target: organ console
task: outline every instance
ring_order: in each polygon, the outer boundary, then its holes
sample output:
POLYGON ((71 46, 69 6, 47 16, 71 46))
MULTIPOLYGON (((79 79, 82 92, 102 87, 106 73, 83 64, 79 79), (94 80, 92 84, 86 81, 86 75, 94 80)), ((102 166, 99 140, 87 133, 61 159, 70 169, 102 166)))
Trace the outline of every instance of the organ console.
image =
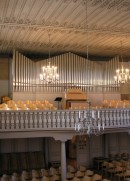
POLYGON ((77 88, 70 88, 72 89, 68 89, 67 93, 66 91, 64 95, 65 103, 65 108, 68 109, 76 108, 77 107, 83 109, 83 107, 87 107, 87 94, 82 91, 81 89, 77 88))

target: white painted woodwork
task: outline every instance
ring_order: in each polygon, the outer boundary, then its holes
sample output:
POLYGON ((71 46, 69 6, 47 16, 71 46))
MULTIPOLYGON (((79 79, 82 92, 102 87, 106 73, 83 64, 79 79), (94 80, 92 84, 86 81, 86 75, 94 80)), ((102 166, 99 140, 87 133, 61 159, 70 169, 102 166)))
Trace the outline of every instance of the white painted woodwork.
POLYGON ((65 141, 61 141, 61 179, 64 180, 66 179, 67 168, 66 159, 66 148, 65 141))
MULTIPOLYGON (((14 131, 18 131, 16 133, 23 131, 28 131, 47 130, 52 133, 55 130, 64 132, 69 131, 73 133, 75 129, 75 123, 79 123, 80 119, 79 118, 79 111, 77 110, 50 110, 46 111, 42 110, 24 110, 26 111, 20 110, 0 110, 0 120, 1 118, 0 127, 0 131, 3 132, 7 131, 14 133, 14 131)), ((95 115, 95 120, 93 120, 96 128, 98 128, 99 124, 98 117, 96 116, 100 115, 100 123, 102 127, 104 123, 104 132, 109 132, 113 131, 115 132, 120 131, 124 128, 127 133, 129 131, 130 123, 130 118, 129 114, 130 110, 129 108, 120 108, 106 109, 96 108, 98 109, 94 109, 95 115)), ((88 116, 88 110, 82 109, 84 110, 80 110, 81 119, 83 119, 88 116)), ((92 114, 92 110, 90 110, 90 117, 92 114)))

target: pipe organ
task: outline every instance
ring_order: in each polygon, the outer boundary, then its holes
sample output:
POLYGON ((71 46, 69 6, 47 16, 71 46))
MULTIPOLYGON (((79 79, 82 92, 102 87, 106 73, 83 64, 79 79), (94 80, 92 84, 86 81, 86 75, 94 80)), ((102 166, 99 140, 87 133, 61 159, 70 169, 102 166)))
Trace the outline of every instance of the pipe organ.
POLYGON ((18 51, 14 51, 13 54, 12 70, 13 78, 13 91, 16 92, 14 91, 23 92, 32 92, 34 91, 35 81, 35 63, 31 60, 28 58, 24 56, 20 53, 18 51))
POLYGON ((60 79, 58 83, 52 84, 46 84, 40 81, 39 75, 41 72, 42 66, 46 66, 48 63, 48 59, 35 62, 24 56, 20 53, 18 51, 14 51, 13 56, 12 72, 13 76, 13 91, 16 92, 50 92, 56 93, 61 92, 65 92, 67 89, 75 87, 82 89, 82 91, 87 92, 91 91, 92 92, 101 92, 105 91, 109 92, 114 91, 119 91, 119 86, 115 84, 114 79, 115 71, 119 66, 119 58, 118 56, 106 62, 99 62, 91 61, 72 53, 68 53, 53 57, 50 59, 51 63, 51 65, 54 65, 58 67, 58 71, 60 79))

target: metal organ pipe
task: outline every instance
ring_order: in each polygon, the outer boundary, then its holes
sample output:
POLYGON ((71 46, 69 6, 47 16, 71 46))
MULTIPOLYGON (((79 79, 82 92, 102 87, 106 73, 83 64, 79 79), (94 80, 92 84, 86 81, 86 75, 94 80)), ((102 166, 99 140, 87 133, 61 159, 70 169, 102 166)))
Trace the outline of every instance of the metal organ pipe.
POLYGON ((105 63, 90 61, 85 58, 81 57, 69 52, 69 53, 64 54, 54 57, 50 59, 52 65, 56 65, 58 67, 58 71, 60 78, 60 82, 52 85, 48 84, 44 84, 40 81, 39 76, 41 72, 42 68, 42 66, 46 66, 48 62, 48 59, 39 61, 40 62, 34 62, 16 51, 14 51, 13 56, 12 70, 13 72, 13 90, 16 91, 20 91, 29 92, 33 90, 33 91, 42 92, 62 92, 71 87, 76 86, 80 87, 82 90, 87 92, 90 91, 102 91, 101 86, 107 90, 108 91, 117 91, 117 88, 111 89, 111 88, 114 84, 114 78, 115 70, 118 66, 119 62, 119 58, 117 57, 105 63))

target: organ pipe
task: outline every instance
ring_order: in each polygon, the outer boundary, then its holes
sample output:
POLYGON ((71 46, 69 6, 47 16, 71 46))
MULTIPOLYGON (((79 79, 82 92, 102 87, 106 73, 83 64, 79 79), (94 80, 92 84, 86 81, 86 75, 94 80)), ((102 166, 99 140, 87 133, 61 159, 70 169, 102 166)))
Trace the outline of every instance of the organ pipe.
POLYGON ((29 91, 43 92, 41 93, 48 92, 63 92, 67 90, 69 88, 76 86, 81 88, 84 92, 93 91, 104 91, 103 88, 108 91, 113 91, 113 90, 117 91, 117 85, 115 85, 114 80, 115 70, 118 68, 119 64, 119 57, 116 57, 108 61, 104 62, 99 62, 87 60, 86 58, 81 57, 69 52, 69 53, 64 54, 50 58, 50 60, 51 64, 57 66, 60 79, 59 83, 53 84, 46 84, 40 81, 39 75, 41 72, 42 66, 46 66, 48 63, 48 59, 39 61, 38 62, 34 62, 17 51, 14 51, 13 56, 12 70, 13 72, 13 90, 16 91, 31 92, 29 91))
POLYGON ((13 53, 13 61, 12 65, 13 79, 13 88, 14 92, 19 92, 24 91, 22 92, 27 92, 31 91, 30 87, 32 87, 33 81, 35 78, 35 72, 33 67, 34 62, 28 58, 24 56, 20 53, 19 52, 14 50, 13 53))

